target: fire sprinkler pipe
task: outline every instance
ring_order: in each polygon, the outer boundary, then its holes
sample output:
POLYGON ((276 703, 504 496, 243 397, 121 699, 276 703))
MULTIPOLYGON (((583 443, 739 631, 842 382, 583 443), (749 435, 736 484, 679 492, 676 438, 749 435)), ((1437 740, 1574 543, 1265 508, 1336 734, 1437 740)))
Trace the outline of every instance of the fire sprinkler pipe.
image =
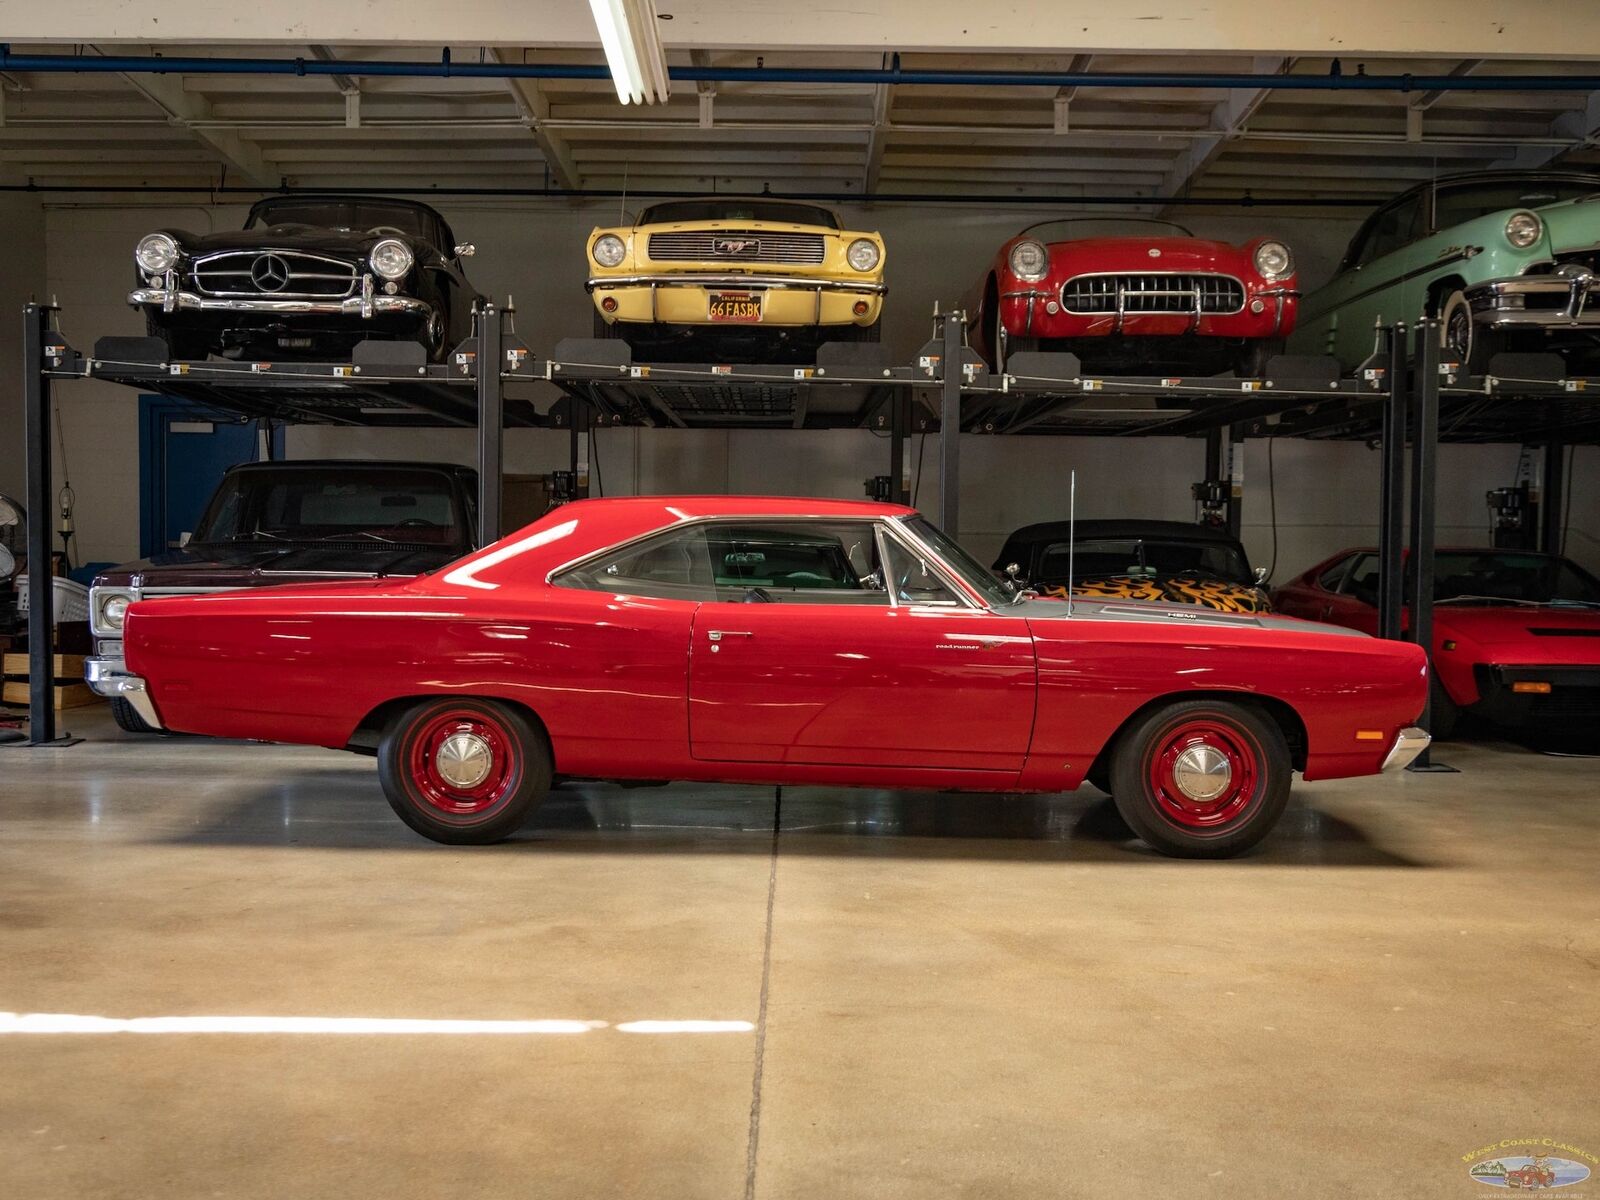
MULTIPOLYGON (((1600 90, 1600 75, 1437 75, 1344 73, 1339 59, 1326 74, 1276 74, 1193 72, 1101 72, 906 69, 896 53, 887 68, 838 68, 748 67, 679 65, 668 69, 671 80, 687 83, 761 83, 1003 87, 1195 88, 1297 91, 1492 92, 1586 92, 1600 90)), ((18 54, 7 45, 0 46, 0 71, 43 73, 121 73, 449 78, 609 80, 610 72, 604 64, 512 63, 493 61, 455 61, 446 48, 437 61, 418 61, 78 54, 18 54)))

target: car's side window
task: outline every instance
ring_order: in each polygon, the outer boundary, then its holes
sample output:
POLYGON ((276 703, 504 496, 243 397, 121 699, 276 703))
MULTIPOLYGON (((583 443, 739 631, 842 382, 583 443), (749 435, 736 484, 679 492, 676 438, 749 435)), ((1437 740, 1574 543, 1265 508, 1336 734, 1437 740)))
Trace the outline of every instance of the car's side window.
POLYGON ((1368 605, 1376 605, 1379 597, 1380 579, 1380 558, 1373 554, 1364 554, 1357 557, 1343 583, 1341 591, 1368 605))
POLYGON ((945 583, 926 557, 892 537, 885 537, 885 564, 890 591, 896 604, 935 605, 960 606, 961 600, 945 583))
POLYGON ((1317 582, 1320 587, 1331 592, 1339 591, 1344 578, 1352 563, 1352 556, 1347 555, 1342 557, 1319 575, 1317 582))
POLYGON ((708 602, 717 598, 704 525, 695 525, 685 529, 667 531, 570 570, 552 580, 559 586, 596 590, 621 595, 708 602))
POLYGON ((1402 248, 1418 235, 1423 196, 1418 194, 1379 212, 1368 229, 1366 238, 1354 260, 1354 265, 1363 265, 1402 248))
POLYGON ((875 526, 871 521, 818 521, 716 522, 705 527, 714 586, 720 599, 803 604, 887 605, 889 601, 878 553, 875 526))

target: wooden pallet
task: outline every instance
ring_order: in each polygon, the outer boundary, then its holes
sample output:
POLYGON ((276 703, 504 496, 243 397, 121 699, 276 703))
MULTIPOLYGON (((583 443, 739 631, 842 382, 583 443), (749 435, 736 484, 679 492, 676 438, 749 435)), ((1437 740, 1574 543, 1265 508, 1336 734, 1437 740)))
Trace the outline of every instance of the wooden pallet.
MULTIPOLYGON (((82 707, 101 702, 102 698, 92 691, 85 682, 57 682, 52 685, 54 708, 58 710, 82 707)), ((28 682, 6 681, 0 696, 5 704, 24 706, 30 703, 30 686, 28 682)))
MULTIPOLYGON (((51 674, 56 680, 75 681, 83 678, 85 656, 80 654, 66 654, 58 653, 51 656, 51 674)), ((0 673, 8 678, 26 680, 30 677, 30 659, 26 652, 6 652, 0 662, 0 673)))

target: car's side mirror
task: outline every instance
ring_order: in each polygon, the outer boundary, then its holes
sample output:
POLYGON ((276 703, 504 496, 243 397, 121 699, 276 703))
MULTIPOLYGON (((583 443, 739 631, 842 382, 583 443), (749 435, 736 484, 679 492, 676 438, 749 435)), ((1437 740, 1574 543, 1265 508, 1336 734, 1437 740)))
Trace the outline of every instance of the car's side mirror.
POLYGON ((1014 582, 1020 582, 1021 576, 1021 569, 1019 564, 1015 562, 1011 562, 1006 565, 1004 569, 1006 575, 1014 582))
POLYGON ((1268 569, 1264 567, 1256 567, 1253 572, 1254 580, 1257 585, 1261 585, 1265 583, 1268 577, 1268 569))
POLYGON ((455 245, 453 253, 455 258, 460 259, 474 256, 476 252, 475 244, 467 243, 455 245))
POLYGON ((192 531, 182 531, 180 535, 178 543, 179 547, 186 547, 190 542, 193 536, 192 531))

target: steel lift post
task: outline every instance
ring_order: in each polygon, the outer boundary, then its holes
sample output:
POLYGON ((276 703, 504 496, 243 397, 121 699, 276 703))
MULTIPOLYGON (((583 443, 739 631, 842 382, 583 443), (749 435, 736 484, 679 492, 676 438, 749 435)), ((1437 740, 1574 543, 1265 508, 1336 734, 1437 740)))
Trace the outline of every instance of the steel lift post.
POLYGON ((1388 374, 1389 394, 1382 411, 1379 543, 1380 571, 1379 636, 1398 641, 1402 634, 1405 517, 1406 437, 1409 421, 1407 327, 1399 322, 1390 331, 1388 374))

